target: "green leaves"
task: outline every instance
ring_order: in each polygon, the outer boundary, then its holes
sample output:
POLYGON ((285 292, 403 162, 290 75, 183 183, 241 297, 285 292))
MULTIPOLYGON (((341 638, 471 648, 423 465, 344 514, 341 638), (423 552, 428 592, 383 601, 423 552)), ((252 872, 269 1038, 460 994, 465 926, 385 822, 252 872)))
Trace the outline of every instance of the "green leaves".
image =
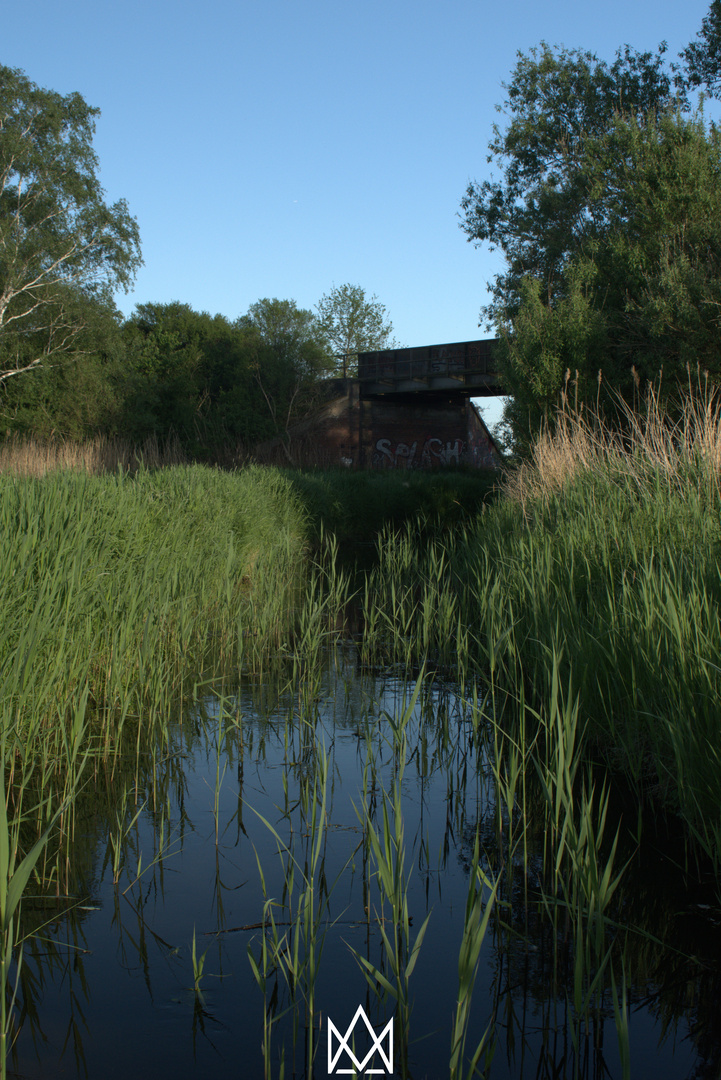
POLYGON ((713 0, 707 14, 703 19, 701 29, 697 35, 698 40, 690 44, 681 54, 681 58, 685 60, 688 86, 692 88, 703 86, 712 97, 718 98, 721 90, 721 0, 713 0))
POLYGON ((656 54, 620 50, 610 66, 590 53, 553 49, 544 44, 519 59, 507 90, 505 130, 495 128, 490 159, 501 168, 501 178, 470 185, 462 202, 463 228, 471 242, 496 244, 507 257, 507 269, 494 280, 492 302, 483 312, 496 326, 500 336, 499 365, 512 400, 507 413, 521 450, 559 399, 568 372, 573 379, 576 402, 597 401, 600 383, 632 401, 639 376, 643 384, 656 379, 662 367, 668 393, 685 380, 687 362, 721 375, 721 360, 717 351, 721 269, 721 145, 716 127, 707 124, 701 112, 687 117, 684 95, 674 97, 670 73, 664 67, 663 48, 656 54))
POLYGON ((129 288, 141 263, 138 227, 123 199, 108 207, 97 175, 98 160, 91 144, 98 110, 87 105, 79 94, 62 95, 36 87, 20 71, 0 66, 0 268, 0 354, 4 354, 0 368, 0 382, 38 366, 71 349, 84 324, 70 308, 74 289, 89 294, 129 288))
POLYGON ((387 310, 374 294, 368 299, 362 286, 345 284, 339 287, 334 286, 330 293, 323 296, 317 306, 320 323, 338 360, 338 374, 352 375, 356 369, 358 353, 395 347, 391 338, 393 327, 387 316, 387 310))
MULTIPOLYGON (((17 989, 17 978, 12 994, 8 996, 10 968, 16 943, 16 922, 23 893, 48 840, 49 834, 63 807, 58 810, 50 823, 26 855, 17 864, 20 820, 8 821, 5 785, 6 745, 4 735, 0 747, 0 1077, 6 1078, 8 1037, 12 1017, 8 1017, 8 998, 11 1013, 13 1008, 17 989)), ((18 955, 18 973, 21 959, 18 955)))
POLYGON ((8 823, 5 795, 4 772, 4 758, 3 767, 0 771, 0 932, 5 940, 12 931, 15 916, 26 886, 38 860, 47 842, 49 830, 45 831, 17 866, 17 830, 8 823))
MULTIPOLYGON (((469 877, 469 886, 464 919, 463 935, 458 960, 458 972, 459 982, 451 1045, 449 1073, 451 1080, 456 1080, 463 1075, 462 1070, 470 1016, 471 1001, 479 964, 481 951, 501 880, 500 874, 492 883, 481 866, 478 839, 476 839, 469 877), (484 892, 487 896, 484 903, 484 892)), ((492 1056, 493 1041, 488 1039, 491 1024, 483 1032, 472 1055, 466 1076, 471 1077, 476 1075, 476 1067, 484 1051, 492 1056)))
POLYGON ((508 96, 501 110, 510 120, 505 130, 495 127, 488 160, 501 167, 502 179, 470 184, 461 203, 464 219, 460 225, 472 243, 487 241, 503 250, 510 268, 494 281, 494 301, 485 312, 491 319, 510 307, 515 310, 519 280, 528 273, 540 277, 552 291, 567 259, 596 223, 588 186, 593 178, 593 158, 588 146, 606 133, 615 114, 645 115, 649 110, 666 106, 671 100, 670 78, 663 69, 662 54, 637 53, 630 49, 620 50, 611 66, 588 51, 553 49, 543 42, 527 56, 520 54, 510 83, 504 86, 508 96))

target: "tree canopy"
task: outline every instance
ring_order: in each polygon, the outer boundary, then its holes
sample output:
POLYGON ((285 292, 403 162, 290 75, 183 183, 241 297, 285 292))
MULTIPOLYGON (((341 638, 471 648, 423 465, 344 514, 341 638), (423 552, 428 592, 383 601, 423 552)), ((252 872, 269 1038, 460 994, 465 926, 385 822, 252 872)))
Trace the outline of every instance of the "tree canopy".
POLYGON ((334 288, 322 297, 317 306, 319 321, 335 356, 337 373, 350 376, 357 372, 357 353, 395 347, 392 337, 393 327, 385 307, 375 295, 367 297, 364 289, 358 285, 345 284, 334 288))
POLYGON ((91 144, 98 109, 90 107, 78 93, 64 95, 37 87, 21 71, 0 65, 0 382, 44 364, 49 359, 77 348, 84 327, 83 300, 99 299, 107 303, 116 289, 128 289, 141 262, 138 228, 123 199, 107 206, 97 173, 99 162, 91 144))
POLYGON ((295 301, 264 298, 251 305, 246 315, 238 323, 255 331, 260 341, 252 365, 254 377, 277 434, 281 436, 286 453, 290 457, 291 427, 312 408, 319 394, 321 380, 333 370, 333 360, 325 331, 313 311, 298 308, 295 301))
POLYGON ((492 282, 493 302, 482 312, 491 323, 518 308, 521 280, 530 273, 540 279, 549 298, 562 286, 562 272, 570 256, 606 226, 608 207, 599 194, 594 158, 599 142, 608 132, 615 115, 644 116, 652 109, 667 107, 673 101, 671 76, 664 69, 663 50, 655 54, 620 49, 611 65, 589 52, 552 48, 543 43, 527 56, 520 53, 500 111, 509 119, 505 130, 494 124, 488 159, 501 170, 500 178, 470 183, 461 203, 463 214, 461 226, 471 243, 487 242, 504 253, 508 268, 492 282))
POLYGON ((576 396, 598 398, 608 387, 632 401, 638 385, 662 375, 669 390, 687 378, 687 364, 721 376, 721 357, 717 346, 721 305, 721 144, 717 130, 699 111, 689 116, 688 104, 664 66, 663 52, 638 54, 626 47, 610 66, 590 53, 541 47, 520 58, 506 93, 507 128, 495 128, 490 157, 501 167, 501 178, 469 185, 462 203, 462 227, 471 242, 489 242, 504 252, 507 266, 492 282, 492 301, 482 312, 500 337, 499 364, 511 399, 506 414, 518 443, 523 445, 571 377, 576 396))
POLYGON ((686 69, 686 83, 691 88, 704 87, 710 96, 718 98, 721 94, 721 0, 713 0, 708 13, 704 18, 696 40, 680 53, 686 69))

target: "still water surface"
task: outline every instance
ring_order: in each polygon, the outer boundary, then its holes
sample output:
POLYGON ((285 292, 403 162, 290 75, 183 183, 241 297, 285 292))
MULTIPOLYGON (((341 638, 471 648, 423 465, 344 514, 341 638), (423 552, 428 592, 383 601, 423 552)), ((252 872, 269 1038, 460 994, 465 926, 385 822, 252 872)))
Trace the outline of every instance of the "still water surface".
MULTIPOLYGON (((291 902, 296 902, 317 838, 316 901, 327 899, 330 917, 321 924, 322 950, 314 989, 315 1077, 328 1076, 327 1037, 329 1019, 343 1034, 362 1003, 378 1033, 395 1012, 395 1001, 370 992, 358 956, 383 969, 378 889, 364 851, 361 817, 364 801, 381 827, 383 792, 389 792, 401 766, 391 735, 414 688, 393 672, 362 674, 348 653, 333 655, 318 682, 282 691, 250 682, 233 697, 212 696, 176 724, 141 770, 124 774, 125 802, 111 801, 95 796, 78 827, 73 905, 27 946, 23 971, 23 1020, 10 1067, 23 1078, 82 1077, 118 1080, 263 1077, 264 999, 247 954, 259 964, 265 901, 272 898, 278 935, 289 933, 286 882, 289 848, 298 862, 291 902), (319 817, 321 792, 313 778, 324 753, 327 757, 324 824, 314 839, 310 825, 313 798, 319 817), (196 993, 192 952, 195 934, 196 967, 205 953, 196 993)), ((503 836, 509 819, 497 813, 493 775, 459 688, 431 683, 408 718, 401 792, 411 942, 431 915, 410 981, 409 1076, 448 1078, 452 1023, 458 986, 458 961, 475 836, 490 880, 503 864, 503 836)), ((486 934, 475 987, 467 1047, 470 1053, 489 1024, 496 1042, 490 1073, 493 1078, 623 1076, 610 989, 601 987, 584 1019, 573 1008, 573 936, 562 918, 553 927, 538 897, 541 837, 530 828, 526 865, 516 850, 486 934)), ((681 872, 655 842, 625 872, 609 933, 627 943, 631 1076, 666 1080, 719 1075, 719 937, 714 911, 689 894, 681 872), (624 927, 641 925, 647 934, 627 933, 624 927)), ((307 986, 297 988, 295 1011, 288 979, 278 970, 266 982, 266 1001, 274 1007, 268 1073, 277 1076, 305 1076, 307 986)), ((634 851, 633 840, 620 847, 619 868, 634 851)))

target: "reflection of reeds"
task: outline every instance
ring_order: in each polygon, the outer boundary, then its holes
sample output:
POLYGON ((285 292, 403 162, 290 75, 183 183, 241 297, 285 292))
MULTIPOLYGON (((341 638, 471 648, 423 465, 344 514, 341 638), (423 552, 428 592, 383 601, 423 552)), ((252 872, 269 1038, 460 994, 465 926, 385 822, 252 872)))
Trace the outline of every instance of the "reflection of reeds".
MULTIPOLYGON (((450 1079, 456 1080, 464 1075, 463 1071, 465 1048, 469 1025, 471 1001, 479 964, 481 951, 501 880, 499 876, 492 884, 481 866, 478 842, 476 838, 469 876, 469 887, 465 910, 463 935, 458 957, 458 972, 459 988, 453 1024, 450 1063, 450 1079)), ((494 1041, 489 1036, 490 1023, 478 1041, 469 1061, 466 1076, 470 1078, 477 1074, 477 1068, 482 1056, 484 1059, 484 1071, 488 1073, 494 1050, 494 1041)))
POLYGON ((300 803, 307 846, 303 856, 293 847, 284 842, 273 825, 260 815, 260 819, 274 837, 282 867, 283 887, 281 900, 267 896, 265 872, 258 858, 258 868, 265 901, 263 911, 263 928, 259 957, 254 956, 251 942, 248 946, 248 957, 253 974, 264 995, 264 1057, 266 1078, 271 1075, 271 1035, 275 1017, 276 997, 267 998, 268 980, 272 973, 279 972, 288 986, 291 1002, 294 1048, 298 1038, 299 1003, 303 1002, 306 1057, 306 1075, 311 1077, 317 1047, 316 1032, 317 1015, 315 1001, 317 977, 324 944, 330 921, 330 889, 325 879, 325 843, 327 824, 328 755, 324 747, 314 742, 312 765, 301 788, 300 803), (276 918, 276 910, 285 916, 280 922, 276 918), (288 929, 281 933, 279 926, 286 924, 288 929))
MULTIPOLYGON (((405 868, 406 858, 402 804, 402 785, 407 753, 407 731, 423 686, 423 674, 421 672, 409 701, 404 700, 398 715, 385 714, 391 731, 394 771, 390 793, 382 793, 382 825, 377 829, 366 807, 360 816, 378 888, 379 902, 376 919, 383 946, 383 958, 380 968, 353 949, 355 955, 373 993, 390 994, 397 1003, 396 1027, 398 1036, 395 1043, 400 1052, 400 1072, 402 1077, 408 1076, 408 1049, 410 1030, 411 1001, 409 981, 418 960, 420 949, 428 926, 430 912, 412 939, 408 895, 408 881, 405 868)), ((366 906, 370 917, 370 898, 366 906)))

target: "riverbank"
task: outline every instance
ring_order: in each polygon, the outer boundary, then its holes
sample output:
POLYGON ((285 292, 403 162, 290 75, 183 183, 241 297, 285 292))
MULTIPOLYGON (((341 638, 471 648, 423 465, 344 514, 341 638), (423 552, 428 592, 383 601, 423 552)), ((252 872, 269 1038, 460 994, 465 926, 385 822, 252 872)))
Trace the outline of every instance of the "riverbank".
MULTIPOLYGON (((0 476, 2 754, 9 815, 0 822, 0 889, 13 900, 3 911, 4 948, 47 917, 19 897, 30 880, 45 905, 55 895, 60 926, 80 884, 98 877, 146 924, 144 874, 161 890, 170 834, 188 821, 183 792, 191 790, 202 823, 202 791, 209 790, 216 862, 237 858, 220 838, 235 820, 238 845, 259 805, 266 822, 231 876, 260 872, 264 897, 244 901, 243 927, 263 930, 248 954, 265 1001, 272 980, 286 979, 294 1033, 302 1010, 311 1057, 319 1045, 314 1029, 315 956, 338 915, 323 891, 325 846, 338 828, 360 845, 328 859, 341 877, 357 859, 365 877, 356 915, 367 920, 369 964, 395 987, 405 1070, 411 1069, 411 960, 422 944, 408 914, 408 895, 430 915, 429 880, 457 854, 467 895, 461 951, 444 939, 445 966, 459 974, 449 1073, 462 1076, 474 975, 486 931, 492 926, 504 969, 523 941, 528 956, 541 948, 542 983, 563 1006, 562 1030, 575 1044, 613 1015, 622 1076, 629 1044, 628 999, 642 1000, 675 941, 673 918, 663 914, 663 927, 633 873, 673 833, 675 867, 703 911, 718 905, 721 775, 720 695, 721 507, 718 409, 696 404, 674 429, 653 412, 621 442, 603 428, 569 416, 538 444, 536 457, 495 494, 487 479, 463 472, 431 475, 302 474, 252 467, 231 474, 194 465, 93 475, 63 470, 40 477, 0 476), (439 846, 438 868, 416 807, 418 786, 437 785, 431 827, 439 846), (229 764, 239 783, 225 824, 222 795, 229 764), (349 571, 348 547, 355 537, 365 554, 360 569, 349 571), (200 792, 191 783, 199 752, 210 770, 200 792), (370 889, 387 915, 372 930, 370 889), (303 977, 285 972, 291 942, 303 977), (425 867, 425 902, 409 867, 425 867), (369 700, 354 684, 368 675, 374 684, 369 700), (260 789, 246 789, 246 770, 264 778, 260 789), (397 687, 392 712, 383 704, 386 684, 397 687), (342 796, 343 776, 361 786, 342 796), (273 877, 279 853, 285 879, 273 877), (387 916, 398 933, 383 937, 387 916), (75 862, 89 834, 92 849, 75 862)), ((699 967, 685 953, 679 969, 706 1001, 718 975, 710 955, 699 967)), ((487 1038, 469 1037, 491 1067, 495 1011, 487 1038)), ((192 938, 197 1009, 204 975, 192 938)), ((273 1042, 276 1020, 266 1012, 262 1036, 273 1042)), ((156 926, 162 940, 171 941, 159 904, 156 926)), ((555 1022, 549 1000, 544 1045, 555 1022)), ((29 970, 45 978, 40 952, 29 970)), ((3 986, 14 986, 11 967, 3 967, 3 986)), ((678 1024, 687 1005, 669 1007, 678 1024)), ((12 1035, 12 1010, 1 1026, 12 1035)), ((226 933, 218 899, 218 933, 226 933)))

